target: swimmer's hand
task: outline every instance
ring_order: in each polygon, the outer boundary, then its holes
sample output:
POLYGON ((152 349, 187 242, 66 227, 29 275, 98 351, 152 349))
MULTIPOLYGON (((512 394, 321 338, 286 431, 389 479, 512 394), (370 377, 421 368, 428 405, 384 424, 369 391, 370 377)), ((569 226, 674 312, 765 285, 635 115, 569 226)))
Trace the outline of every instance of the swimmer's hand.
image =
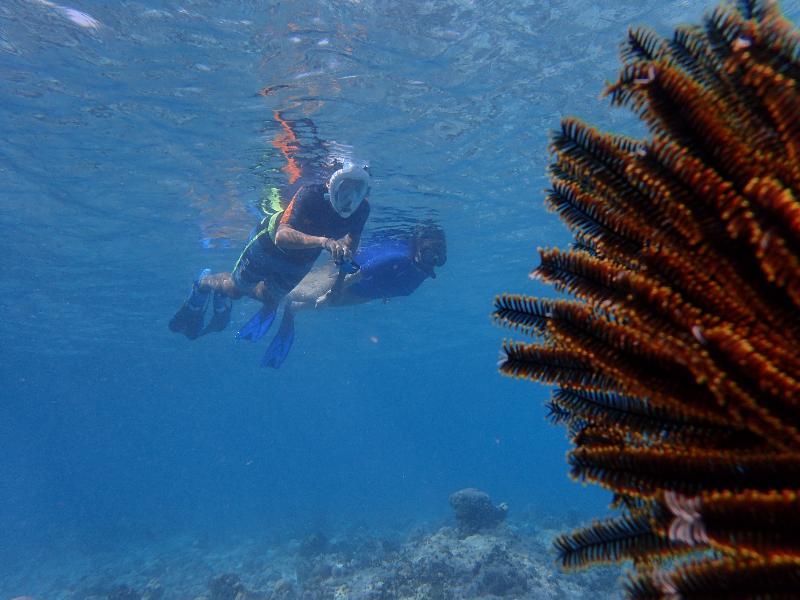
POLYGON ((353 273, 347 274, 344 278, 342 286, 342 289, 345 289, 361 280, 363 273, 359 266, 359 269, 353 273))
POLYGON ((341 264, 342 261, 347 260, 352 261, 352 253, 348 247, 340 242, 331 238, 325 238, 322 244, 322 248, 330 252, 333 260, 337 264, 341 264))
POLYGON ((324 294, 318 297, 315 303, 315 308, 318 309, 323 308, 331 304, 333 304, 337 297, 339 297, 346 288, 360 280, 363 275, 360 269, 354 273, 348 274, 341 278, 341 273, 333 287, 324 294))
POLYGON ((316 299, 315 305, 315 309, 319 309, 323 308, 329 304, 330 304, 335 295, 332 289, 323 294, 316 299))

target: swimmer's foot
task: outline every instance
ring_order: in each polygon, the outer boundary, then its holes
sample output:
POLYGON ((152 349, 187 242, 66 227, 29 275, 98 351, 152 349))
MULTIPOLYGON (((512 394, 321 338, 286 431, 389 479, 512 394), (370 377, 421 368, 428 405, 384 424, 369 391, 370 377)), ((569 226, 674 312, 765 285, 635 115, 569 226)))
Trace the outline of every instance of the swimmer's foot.
POLYGON ((169 329, 176 333, 183 333, 188 339, 193 340, 197 338, 201 333, 203 326, 204 314, 208 303, 209 295, 209 291, 202 291, 199 286, 199 281, 211 272, 210 269, 203 269, 194 281, 190 295, 177 312, 172 318, 169 323, 169 329))
POLYGON ((232 302, 230 298, 219 292, 215 291, 213 295, 213 314, 212 318, 206 327, 202 331, 199 335, 204 335, 208 333, 223 331, 228 325, 230 321, 232 306, 232 302))

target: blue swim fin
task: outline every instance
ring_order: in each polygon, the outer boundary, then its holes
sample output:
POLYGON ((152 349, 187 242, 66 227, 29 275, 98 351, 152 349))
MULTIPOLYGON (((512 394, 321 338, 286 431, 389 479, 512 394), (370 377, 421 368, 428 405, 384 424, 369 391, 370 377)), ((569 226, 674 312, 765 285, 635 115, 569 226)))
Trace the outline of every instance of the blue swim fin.
POLYGON ((246 339, 254 342, 259 340, 266 334, 274 320, 276 315, 276 309, 269 310, 266 306, 262 306, 262 308, 255 314, 251 318, 235 335, 235 339, 246 339))
POLYGON ((281 366, 288 354, 292 346, 294 338, 294 314, 288 310, 284 310, 282 320, 278 331, 264 355, 261 362, 261 367, 272 367, 277 369, 281 366))

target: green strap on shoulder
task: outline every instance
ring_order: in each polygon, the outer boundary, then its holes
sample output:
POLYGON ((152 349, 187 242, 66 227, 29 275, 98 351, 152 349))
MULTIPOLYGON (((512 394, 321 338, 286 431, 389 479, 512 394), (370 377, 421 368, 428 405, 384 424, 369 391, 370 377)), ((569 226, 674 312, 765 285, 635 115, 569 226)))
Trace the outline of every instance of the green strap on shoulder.
POLYGON ((272 187, 268 191, 265 187, 259 206, 261 211, 265 216, 261 223, 262 229, 268 231, 273 243, 275 239, 275 234, 281 217, 285 209, 282 202, 278 187, 272 187))
POLYGON ((262 196, 259 205, 262 212, 266 215, 270 215, 278 212, 282 212, 283 208, 278 187, 270 187, 268 193, 266 189, 262 192, 262 196))

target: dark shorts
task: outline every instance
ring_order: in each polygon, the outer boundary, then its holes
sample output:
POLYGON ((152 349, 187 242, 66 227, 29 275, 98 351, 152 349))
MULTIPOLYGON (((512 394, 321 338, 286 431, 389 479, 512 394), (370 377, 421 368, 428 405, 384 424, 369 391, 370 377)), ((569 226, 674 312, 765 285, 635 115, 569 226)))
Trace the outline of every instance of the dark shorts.
POLYGON ((272 252, 268 252, 264 247, 260 239, 251 239, 232 271, 232 277, 238 288, 246 293, 250 293, 259 282, 264 281, 268 294, 278 301, 288 294, 308 273, 313 265, 313 261, 309 263, 299 263, 288 259, 282 256, 282 251, 276 249, 272 252))

